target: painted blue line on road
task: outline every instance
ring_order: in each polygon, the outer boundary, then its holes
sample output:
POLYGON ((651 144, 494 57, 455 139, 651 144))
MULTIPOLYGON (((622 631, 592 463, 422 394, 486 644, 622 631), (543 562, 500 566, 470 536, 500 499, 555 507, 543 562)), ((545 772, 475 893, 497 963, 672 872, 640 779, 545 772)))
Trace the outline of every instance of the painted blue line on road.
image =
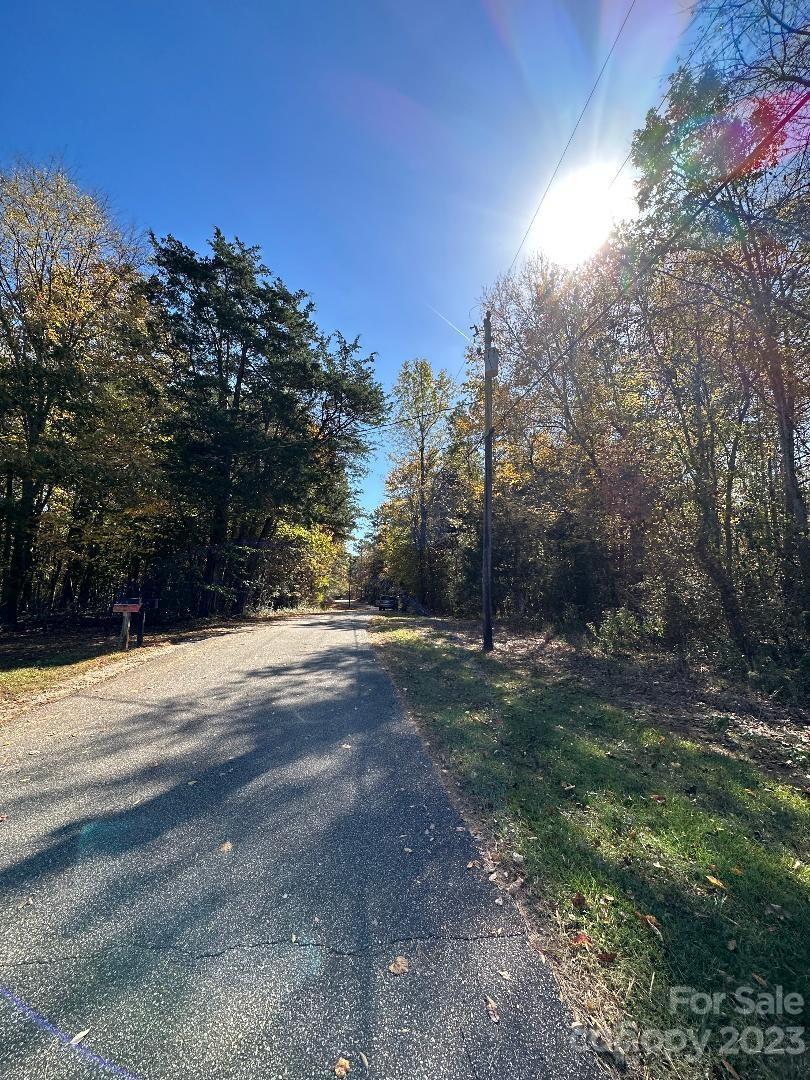
POLYGON ((95 1053, 81 1044, 71 1046, 71 1036, 63 1032, 6 987, 0 986, 0 995, 4 998, 24 1016, 53 1037, 87 1061, 107 1072, 122 1078, 122 1080, 141 1080, 132 1073, 95 1053))

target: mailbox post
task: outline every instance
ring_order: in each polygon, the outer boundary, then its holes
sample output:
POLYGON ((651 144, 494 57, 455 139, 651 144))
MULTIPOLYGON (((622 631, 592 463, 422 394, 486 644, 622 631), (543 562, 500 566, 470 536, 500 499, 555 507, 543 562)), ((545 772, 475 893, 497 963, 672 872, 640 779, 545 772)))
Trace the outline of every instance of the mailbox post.
POLYGON ((122 623, 119 641, 119 650, 128 651, 130 643, 130 622, 132 614, 136 614, 137 645, 142 645, 143 639, 144 605, 140 598, 130 598, 115 602, 112 609, 114 613, 122 613, 122 623))

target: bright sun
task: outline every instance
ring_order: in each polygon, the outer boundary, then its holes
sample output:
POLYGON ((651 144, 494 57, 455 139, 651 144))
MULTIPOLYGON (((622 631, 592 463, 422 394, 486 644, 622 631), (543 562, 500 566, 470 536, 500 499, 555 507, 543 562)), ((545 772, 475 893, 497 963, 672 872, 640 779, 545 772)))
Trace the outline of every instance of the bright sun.
POLYGON ((558 179, 549 191, 532 229, 529 240, 532 249, 539 249, 551 260, 565 267, 575 267, 596 253, 607 238, 615 222, 632 217, 638 212, 634 199, 632 178, 624 170, 611 185, 618 167, 607 163, 593 163, 558 179))

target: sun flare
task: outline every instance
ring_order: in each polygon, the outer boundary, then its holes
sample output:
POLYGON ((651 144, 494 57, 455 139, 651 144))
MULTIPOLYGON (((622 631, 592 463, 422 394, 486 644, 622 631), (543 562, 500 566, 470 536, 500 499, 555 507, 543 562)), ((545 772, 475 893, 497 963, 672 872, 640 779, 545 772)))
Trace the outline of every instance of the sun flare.
POLYGON ((548 193, 530 235, 531 249, 540 251, 554 262, 569 268, 575 267, 594 255, 605 242, 614 224, 620 220, 633 217, 637 213, 632 178, 624 169, 615 181, 618 165, 603 162, 590 164, 558 179, 548 193))

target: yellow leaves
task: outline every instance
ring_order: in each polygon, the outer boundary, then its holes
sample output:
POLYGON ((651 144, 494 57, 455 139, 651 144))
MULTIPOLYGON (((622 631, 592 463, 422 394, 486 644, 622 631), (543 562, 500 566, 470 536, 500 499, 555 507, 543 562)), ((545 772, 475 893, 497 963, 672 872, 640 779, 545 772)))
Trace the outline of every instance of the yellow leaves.
POLYGON ((520 468, 512 461, 507 460, 499 462, 499 483, 504 486, 518 486, 527 482, 531 475, 528 469, 524 468, 520 468))
POLYGON ((335 1064, 334 1071, 337 1078, 346 1078, 351 1070, 351 1063, 344 1056, 340 1056, 335 1064))
POLYGON ((707 881, 716 889, 727 891, 727 887, 721 880, 716 877, 712 875, 705 875, 707 881))
POLYGON ((409 970, 409 962, 406 957, 399 955, 388 965, 388 971, 393 975, 398 976, 407 973, 409 970))
POLYGON ((500 1019, 499 1009, 495 1000, 487 995, 484 998, 486 1010, 493 1023, 499 1023, 500 1019))

